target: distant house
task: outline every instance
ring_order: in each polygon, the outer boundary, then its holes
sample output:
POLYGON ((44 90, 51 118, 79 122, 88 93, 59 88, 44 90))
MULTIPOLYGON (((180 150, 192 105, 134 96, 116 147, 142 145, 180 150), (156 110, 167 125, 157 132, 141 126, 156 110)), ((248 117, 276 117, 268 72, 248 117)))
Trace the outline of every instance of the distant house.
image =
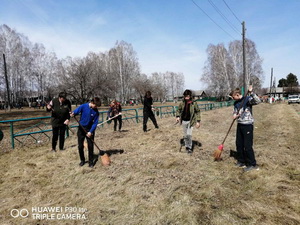
POLYGON ((195 100, 200 99, 202 99, 208 97, 206 93, 204 92, 206 91, 200 90, 195 90, 197 91, 193 91, 194 97, 195 100))
POLYGON ((270 89, 269 87, 269 92, 267 94, 268 96, 273 97, 279 97, 279 98, 283 97, 284 93, 284 91, 283 87, 271 87, 270 89))
POLYGON ((271 89, 269 88, 267 95, 271 97, 277 97, 281 98, 282 97, 286 97, 290 94, 299 94, 300 92, 300 87, 271 87, 271 89))

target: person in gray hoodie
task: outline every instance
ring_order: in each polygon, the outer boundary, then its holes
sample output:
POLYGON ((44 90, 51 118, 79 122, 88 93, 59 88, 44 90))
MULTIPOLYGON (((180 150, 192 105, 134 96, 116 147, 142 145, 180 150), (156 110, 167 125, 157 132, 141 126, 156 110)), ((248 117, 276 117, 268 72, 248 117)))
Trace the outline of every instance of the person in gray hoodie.
POLYGON ((259 167, 257 165, 253 148, 253 126, 254 120, 252 110, 252 106, 257 104, 261 102, 259 98, 254 92, 251 84, 248 89, 248 93, 251 95, 243 96, 241 93, 240 89, 238 88, 234 90, 229 95, 235 100, 233 114, 233 118, 237 120, 236 141, 237 157, 237 161, 236 165, 239 167, 244 168, 244 171, 247 172, 251 170, 259 170, 259 167))

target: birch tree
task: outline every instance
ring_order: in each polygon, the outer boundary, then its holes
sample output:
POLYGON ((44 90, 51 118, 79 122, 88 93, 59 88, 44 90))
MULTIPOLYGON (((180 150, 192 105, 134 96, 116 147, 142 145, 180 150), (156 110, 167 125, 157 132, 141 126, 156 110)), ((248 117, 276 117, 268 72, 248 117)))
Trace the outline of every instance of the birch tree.
POLYGON ((232 88, 232 78, 233 70, 232 61, 226 49, 222 43, 217 45, 209 45, 207 50, 208 58, 201 80, 208 84, 208 89, 212 90, 216 97, 224 96, 229 93, 232 88))
MULTIPOLYGON (((205 64, 201 78, 202 81, 207 84, 208 90, 212 91, 214 95, 218 97, 227 95, 232 89, 242 86, 243 82, 243 56, 242 41, 236 41, 230 42, 229 45, 228 52, 223 44, 213 45, 208 45, 207 52, 208 58, 205 64)), ((263 82, 264 78, 262 67, 262 60, 259 55, 256 49, 255 43, 247 38, 246 43, 246 85, 252 84, 256 89, 260 89, 263 82)))
POLYGON ((133 80, 131 79, 135 76, 140 73, 140 69, 136 53, 133 49, 132 45, 127 43, 123 41, 116 43, 115 47, 110 50, 109 55, 110 53, 110 58, 112 61, 112 70, 115 75, 116 76, 113 76, 115 80, 114 82, 119 84, 119 98, 123 103, 127 99, 129 99, 132 92, 131 84, 133 80))

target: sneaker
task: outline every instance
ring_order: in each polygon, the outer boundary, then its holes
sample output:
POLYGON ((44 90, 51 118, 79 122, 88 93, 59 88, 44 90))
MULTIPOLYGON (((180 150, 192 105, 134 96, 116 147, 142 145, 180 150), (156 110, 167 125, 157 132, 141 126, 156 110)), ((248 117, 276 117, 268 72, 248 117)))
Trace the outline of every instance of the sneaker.
POLYGON ((82 161, 79 163, 79 166, 83 166, 85 163, 86 162, 82 161))
POLYGON ((52 152, 56 152, 56 150, 54 149, 49 150, 52 152))
POLYGON ((240 168, 246 168, 246 164, 245 163, 237 162, 235 165, 240 168))
POLYGON ((94 167, 93 163, 89 163, 89 167, 92 168, 94 167))
POLYGON ((192 149, 191 149, 188 147, 186 147, 186 150, 188 154, 192 154, 192 149))
POLYGON ((252 170, 259 170, 259 168, 256 164, 255 166, 249 166, 243 169, 244 172, 248 172, 252 170))

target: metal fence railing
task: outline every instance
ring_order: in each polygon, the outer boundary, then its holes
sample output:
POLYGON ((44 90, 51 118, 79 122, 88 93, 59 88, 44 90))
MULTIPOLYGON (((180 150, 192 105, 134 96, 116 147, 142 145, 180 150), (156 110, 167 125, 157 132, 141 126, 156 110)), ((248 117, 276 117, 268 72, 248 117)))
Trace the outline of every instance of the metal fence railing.
MULTIPOLYGON (((48 133, 52 131, 50 120, 51 116, 45 117, 40 117, 0 121, 0 125, 4 124, 8 124, 9 128, 9 134, 11 141, 11 146, 14 150, 15 146, 15 140, 22 145, 24 145, 28 142, 34 143, 38 143, 43 142, 51 137, 48 133), (15 128, 19 129, 15 133, 15 128)), ((127 121, 132 121, 138 124, 143 116, 143 108, 137 108, 135 109, 122 109, 122 120, 127 121)), ((155 106, 156 110, 155 112, 156 116, 162 118, 170 116, 175 116, 178 106, 155 106)), ((228 102, 216 102, 212 103, 198 104, 201 111, 213 110, 218 108, 227 107, 233 105, 233 100, 228 102)), ((107 111, 99 111, 99 124, 107 120, 107 111)), ((66 137, 70 136, 68 131, 78 127, 78 123, 70 121, 69 129, 66 130, 66 137)), ((104 123, 99 126, 104 128, 104 123)))

